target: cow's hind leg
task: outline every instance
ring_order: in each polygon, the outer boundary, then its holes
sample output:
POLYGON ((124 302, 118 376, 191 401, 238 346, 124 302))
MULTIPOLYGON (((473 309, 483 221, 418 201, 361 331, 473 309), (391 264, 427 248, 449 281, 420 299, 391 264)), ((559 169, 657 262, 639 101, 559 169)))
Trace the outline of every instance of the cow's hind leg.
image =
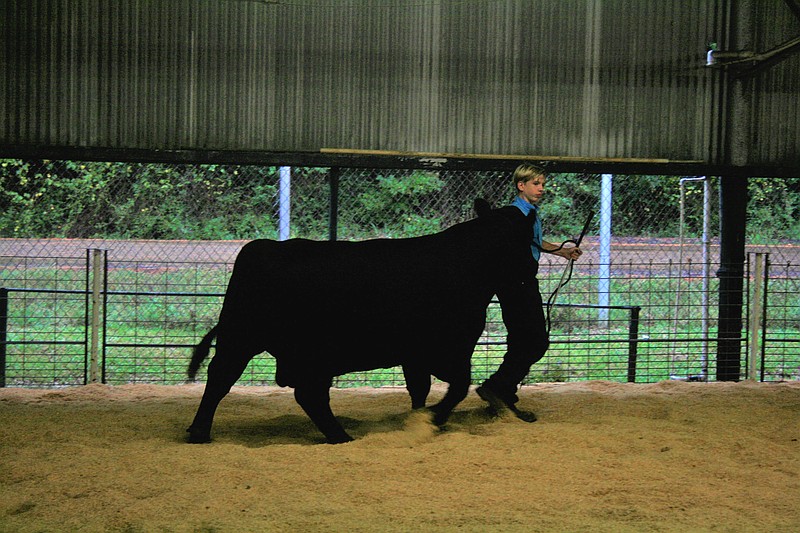
POLYGON ((217 352, 209 364, 207 382, 197 413, 191 425, 187 430, 188 434, 187 441, 191 443, 206 443, 211 441, 211 428, 216 410, 220 402, 229 392, 231 388, 241 376, 251 357, 240 353, 234 352, 229 349, 221 349, 218 344, 217 352))
POLYGON ((404 364, 402 367, 407 389, 410 395, 412 404, 412 409, 420 409, 425 407, 427 397, 431 388, 431 378, 430 371, 413 364, 404 364))
POLYGON ((346 432, 333 414, 330 405, 330 388, 332 384, 331 379, 310 379, 296 384, 294 394, 297 402, 326 438, 328 443, 333 444, 348 442, 354 440, 346 432))

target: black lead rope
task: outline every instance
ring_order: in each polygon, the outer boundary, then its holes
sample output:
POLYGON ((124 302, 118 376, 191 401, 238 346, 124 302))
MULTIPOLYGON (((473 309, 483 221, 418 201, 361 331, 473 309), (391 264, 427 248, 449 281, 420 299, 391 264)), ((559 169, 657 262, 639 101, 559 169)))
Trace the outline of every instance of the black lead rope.
MULTIPOLYGON (((551 328, 551 310, 555 303, 558 292, 562 288, 570 281, 573 270, 574 261, 570 258, 560 281, 547 300, 546 313, 546 324, 548 336, 551 328)), ((571 242, 576 247, 580 247, 581 242, 588 230, 591 222, 594 216, 594 212, 590 212, 581 231, 581 232, 576 240, 569 239, 562 242, 558 248, 549 252, 550 253, 556 252, 563 249, 564 245, 571 242)))

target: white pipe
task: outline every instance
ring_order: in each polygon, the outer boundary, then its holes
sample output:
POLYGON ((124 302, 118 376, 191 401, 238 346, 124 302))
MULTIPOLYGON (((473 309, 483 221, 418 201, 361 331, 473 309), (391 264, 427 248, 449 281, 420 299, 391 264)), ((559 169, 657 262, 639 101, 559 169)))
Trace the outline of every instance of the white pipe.
POLYGON ((709 328, 708 307, 709 250, 710 206, 710 185, 706 175, 697 177, 685 177, 680 179, 680 210, 679 233, 679 248, 678 271, 673 328, 673 337, 677 337, 677 333, 680 309, 681 289, 683 258, 685 215, 685 182, 704 181, 702 254, 703 269, 701 314, 702 342, 701 360, 702 372, 701 379, 706 380, 708 367, 708 332, 709 328))
POLYGON ((709 315, 710 273, 710 248, 711 200, 711 185, 710 180, 706 178, 704 182, 703 223, 702 250, 703 273, 702 286, 702 313, 701 323, 702 335, 704 339, 702 347, 702 372, 705 379, 708 375, 708 367, 709 345, 708 339, 709 335, 710 320, 709 315))
POLYGON ((598 291, 599 319, 607 328, 609 319, 609 311, 607 307, 610 303, 610 268, 612 223, 612 194, 613 174, 602 174, 600 199, 601 203, 600 220, 600 255, 598 277, 598 291))
POLYGON ((279 235, 279 240, 284 241, 290 239, 291 200, 291 167, 285 166, 279 167, 279 221, 278 225, 279 235))
POLYGON ((675 295, 675 302, 673 324, 673 340, 677 337, 678 326, 680 309, 681 289, 683 258, 684 230, 685 216, 685 181, 697 179, 695 178, 681 178, 679 184, 679 255, 677 265, 677 277, 675 295))

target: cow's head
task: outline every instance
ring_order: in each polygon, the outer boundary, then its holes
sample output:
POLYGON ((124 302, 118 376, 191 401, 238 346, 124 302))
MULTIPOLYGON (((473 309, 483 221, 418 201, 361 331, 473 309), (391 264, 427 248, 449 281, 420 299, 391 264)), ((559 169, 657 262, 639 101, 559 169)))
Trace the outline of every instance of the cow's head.
POLYGON ((529 279, 535 274, 537 266, 531 252, 531 244, 533 240, 533 227, 535 215, 533 211, 526 216, 517 208, 513 206, 506 206, 495 210, 485 199, 477 198, 474 203, 475 210, 479 218, 489 223, 494 234, 494 240, 493 253, 497 255, 496 260, 501 269, 501 275, 504 281, 513 282, 529 279))

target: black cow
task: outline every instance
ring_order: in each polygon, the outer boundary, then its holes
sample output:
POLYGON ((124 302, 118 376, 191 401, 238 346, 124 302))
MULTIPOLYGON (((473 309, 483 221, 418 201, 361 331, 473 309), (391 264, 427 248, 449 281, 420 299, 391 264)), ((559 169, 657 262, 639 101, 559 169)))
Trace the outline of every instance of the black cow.
POLYGON ((192 380, 217 337, 216 354, 209 363, 207 384, 197 414, 188 430, 190 443, 208 442, 215 409, 256 354, 266 351, 277 359, 276 384, 295 388, 295 399, 331 444, 353 440, 335 418, 328 403, 332 377, 352 372, 402 365, 414 408, 424 406, 432 375, 450 384, 444 398, 432 408, 435 423, 443 424, 457 404, 466 397, 471 379, 470 357, 485 325, 486 310, 493 295, 501 285, 523 279, 533 268, 531 252, 532 224, 515 206, 492 210, 484 200, 475 200, 478 217, 433 235, 403 239, 379 239, 360 242, 321 242, 296 239, 283 242, 256 240, 245 245, 237 257, 217 325, 196 346, 187 374, 192 380))

